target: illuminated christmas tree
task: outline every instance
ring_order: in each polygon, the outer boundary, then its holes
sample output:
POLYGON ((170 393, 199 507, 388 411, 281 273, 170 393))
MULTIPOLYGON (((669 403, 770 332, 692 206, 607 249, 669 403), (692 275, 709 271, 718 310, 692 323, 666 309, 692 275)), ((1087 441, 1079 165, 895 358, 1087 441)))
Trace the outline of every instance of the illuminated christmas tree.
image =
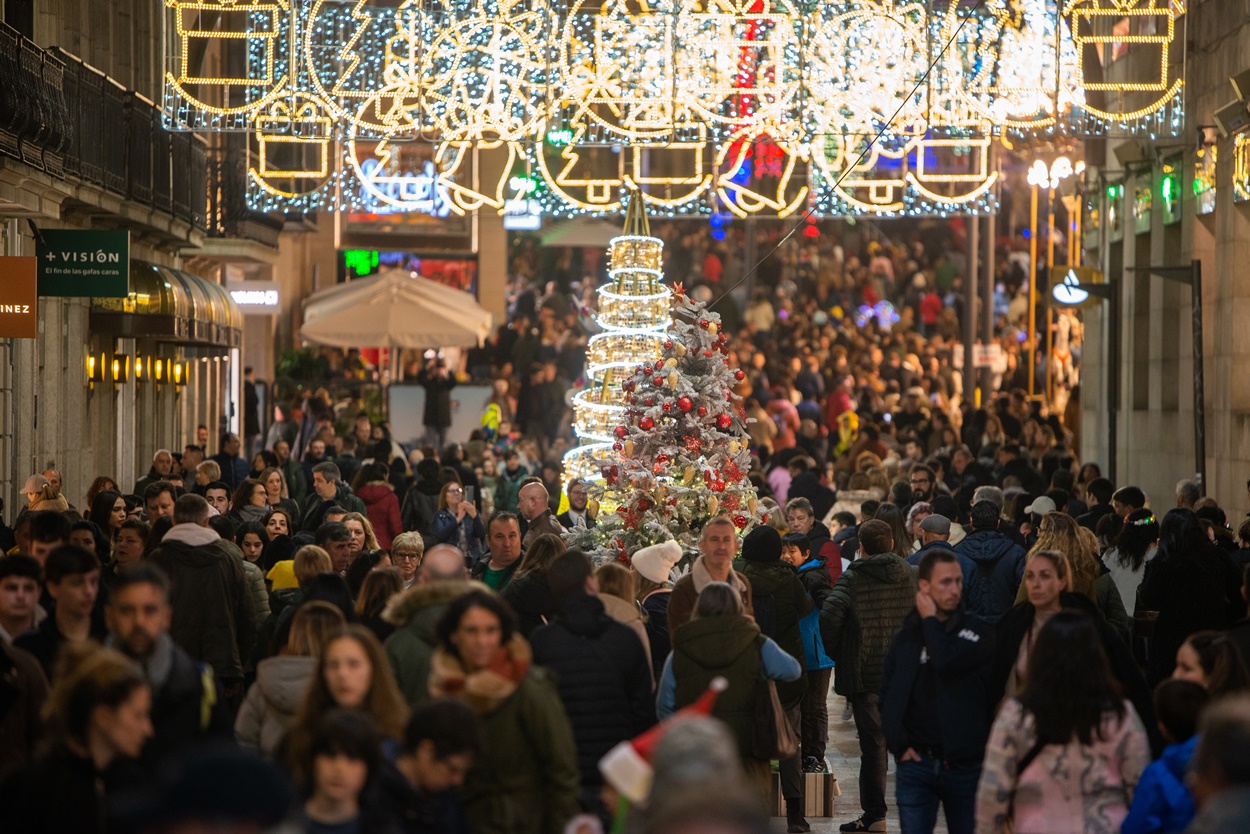
POLYGON ((634 368, 644 363, 653 364, 660 358, 666 330, 670 324, 670 289, 663 284, 662 240, 651 236, 643 202, 637 191, 629 199, 622 234, 609 243, 609 281, 598 289, 598 324, 603 331, 589 341, 587 353, 587 388, 574 397, 575 429, 581 444, 564 456, 565 477, 601 481, 601 468, 613 458, 614 429, 625 421, 625 402, 621 381, 632 375, 634 368))
MULTIPOLYGON (((755 524, 758 501, 749 479, 750 453, 741 398, 733 390, 745 375, 729 365, 729 338, 720 327, 720 316, 686 296, 679 283, 671 292, 659 285, 660 242, 646 234, 646 221, 637 198, 630 203, 625 236, 612 241, 612 276, 640 288, 627 295, 619 282, 613 284, 600 303, 640 307, 632 312, 636 332, 609 364, 595 352, 596 341, 591 341, 592 365, 611 365, 612 390, 621 390, 609 410, 595 411, 596 419, 616 419, 615 425, 595 424, 595 439, 609 434, 611 441, 601 441, 594 458, 605 493, 596 528, 576 531, 572 544, 595 547, 601 558, 624 560, 638 549, 670 539, 691 550, 711 516, 726 515, 744 532, 755 524), (656 333, 661 323, 667 325, 667 334, 656 333)), ((596 337, 602 345, 610 344, 611 333, 596 337)))

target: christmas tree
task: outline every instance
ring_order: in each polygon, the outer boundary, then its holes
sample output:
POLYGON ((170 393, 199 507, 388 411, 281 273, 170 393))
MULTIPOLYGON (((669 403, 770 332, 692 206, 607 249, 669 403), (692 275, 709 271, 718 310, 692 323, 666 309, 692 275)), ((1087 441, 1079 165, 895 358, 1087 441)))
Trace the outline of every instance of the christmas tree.
POLYGON ((661 356, 665 333, 671 323, 669 311, 671 292, 662 282, 662 240, 651 236, 643 202, 636 192, 629 202, 622 234, 609 243, 609 281, 598 289, 598 313, 596 320, 602 331, 590 340, 587 351, 587 387, 573 398, 576 431, 581 445, 567 453, 564 460, 565 477, 599 481, 603 464, 614 462, 614 429, 625 420, 626 400, 620 383, 643 363, 654 364, 661 356))
POLYGON ((726 515, 744 532, 756 523, 757 497, 748 477, 750 457, 742 399, 732 391, 745 374, 729 365, 728 336, 722 331, 720 316, 692 299, 677 284, 670 295, 671 325, 656 359, 637 362, 621 384, 623 402, 622 421, 612 429, 611 454, 600 460, 600 472, 604 485, 604 502, 595 529, 578 535, 595 536, 600 555, 623 560, 637 549, 673 538, 686 549, 694 548, 706 522, 716 515, 726 515))

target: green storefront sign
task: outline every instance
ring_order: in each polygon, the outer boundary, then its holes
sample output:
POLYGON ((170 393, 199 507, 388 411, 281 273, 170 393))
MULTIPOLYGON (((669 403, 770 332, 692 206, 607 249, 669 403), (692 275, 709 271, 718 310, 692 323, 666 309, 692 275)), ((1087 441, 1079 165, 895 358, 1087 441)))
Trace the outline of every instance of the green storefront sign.
POLYGON ((61 230, 41 230, 42 239, 37 245, 39 295, 67 297, 126 297, 129 291, 129 231, 61 230))

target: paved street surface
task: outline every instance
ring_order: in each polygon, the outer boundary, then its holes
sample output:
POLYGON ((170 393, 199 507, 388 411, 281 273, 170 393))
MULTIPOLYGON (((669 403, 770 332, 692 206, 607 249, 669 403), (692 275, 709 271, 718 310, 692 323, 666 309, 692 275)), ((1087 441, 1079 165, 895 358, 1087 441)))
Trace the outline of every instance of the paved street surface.
MULTIPOLYGON (((839 825, 857 818, 862 812, 859 805, 858 776, 860 757, 859 745, 853 720, 841 720, 846 700, 830 692, 829 700, 829 742, 826 755, 843 794, 835 799, 833 818, 808 818, 813 834, 837 834, 839 825)), ((887 781, 888 824, 887 829, 890 834, 901 834, 895 804, 894 765, 891 759, 887 781)), ((776 832, 786 832, 785 818, 775 818, 771 829, 776 832)), ((943 834, 947 831, 941 809, 939 809, 937 831, 943 834)))

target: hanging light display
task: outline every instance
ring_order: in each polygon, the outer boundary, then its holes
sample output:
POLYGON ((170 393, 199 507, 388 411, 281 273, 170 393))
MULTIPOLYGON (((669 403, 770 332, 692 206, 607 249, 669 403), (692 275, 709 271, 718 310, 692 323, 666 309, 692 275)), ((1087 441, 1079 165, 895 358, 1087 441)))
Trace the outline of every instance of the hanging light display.
POLYGON ((998 173, 987 160, 998 139, 1179 134, 1183 125, 1181 69, 1171 50, 1184 37, 1184 6, 1172 0, 986 0, 974 7, 907 0, 841 0, 809 6, 793 0, 346 0, 164 0, 170 36, 164 102, 166 120, 173 129, 250 132, 257 161, 248 173, 251 205, 262 210, 366 209, 379 200, 402 212, 415 202, 412 189, 434 189, 450 213, 504 209, 512 195, 497 182, 480 183, 464 149, 505 148, 510 163, 522 164, 542 179, 541 208, 551 214, 615 213, 631 188, 656 213, 785 216, 808 204, 820 214, 942 214, 992 212, 998 173), (434 172, 388 172, 384 187, 374 187, 360 150, 415 142, 433 147, 434 172), (1150 59, 1118 62, 1130 48, 1150 59), (281 165, 269 158, 287 136, 281 165))
MULTIPOLYGON (((635 366, 658 363, 670 321, 671 290, 663 284, 662 241, 651 235, 644 201, 636 190, 629 196, 622 234, 609 242, 609 280, 598 289, 598 314, 595 320, 602 331, 590 339, 587 349, 587 386, 573 398, 575 428, 581 445, 564 455, 565 478, 601 479, 600 462, 614 451, 614 429, 623 424, 625 407, 622 381, 632 377, 635 366)), ((668 381, 658 376, 661 386, 668 381)))

